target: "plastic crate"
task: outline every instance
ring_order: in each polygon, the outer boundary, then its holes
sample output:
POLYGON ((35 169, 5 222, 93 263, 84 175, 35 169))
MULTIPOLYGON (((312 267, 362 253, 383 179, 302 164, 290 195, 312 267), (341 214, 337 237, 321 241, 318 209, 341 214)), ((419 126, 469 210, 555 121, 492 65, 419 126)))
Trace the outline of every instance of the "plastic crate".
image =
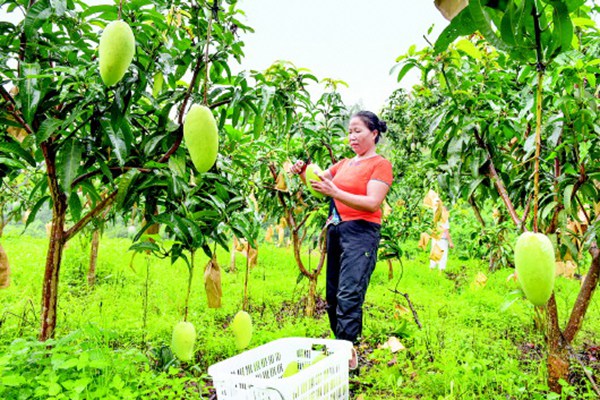
POLYGON ((300 400, 349 399, 348 380, 348 362, 352 355, 353 347, 351 342, 343 340, 304 338, 293 337, 275 340, 210 366, 207 371, 212 377, 218 400, 300 400), (282 377, 286 368, 293 360, 298 363, 299 371, 294 375, 282 377), (326 356, 312 364, 324 350, 326 356))

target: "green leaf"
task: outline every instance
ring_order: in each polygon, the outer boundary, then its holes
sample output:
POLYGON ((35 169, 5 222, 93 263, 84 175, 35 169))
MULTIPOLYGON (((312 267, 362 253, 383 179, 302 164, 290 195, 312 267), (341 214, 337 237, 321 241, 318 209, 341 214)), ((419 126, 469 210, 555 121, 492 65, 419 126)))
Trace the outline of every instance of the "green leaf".
POLYGON ((574 186, 575 185, 568 185, 565 189, 564 193, 563 194, 563 204, 565 208, 565 211, 569 214, 571 214, 572 210, 571 204, 572 202, 572 197, 574 186))
POLYGON ((478 60, 481 60, 482 56, 481 52, 473 43, 473 42, 467 39, 463 39, 463 40, 458 41, 455 46, 456 46, 456 49, 461 51, 465 53, 471 57, 478 60))
POLYGON ((69 195, 68 202, 69 208, 73 221, 79 221, 81 218, 82 205, 79 196, 75 190, 74 192, 73 192, 69 195))
POLYGON ((113 128, 112 124, 107 119, 101 119, 101 126, 111 142, 113 151, 119 162, 119 166, 124 166, 127 156, 127 146, 124 140, 117 134, 113 128))
POLYGON ((7 374, 0 379, 0 381, 3 386, 14 387, 20 386, 26 383, 26 379, 22 376, 18 374, 7 374))
POLYGON ((508 51, 509 48, 496 33, 492 28, 492 23, 487 13, 483 8, 480 0, 470 0, 467 8, 471 15, 475 25, 479 31, 492 46, 499 50, 508 51))
POLYGON ((78 170, 82 159, 83 147, 73 139, 67 139, 60 149, 57 159, 57 168, 61 177, 61 186, 66 193, 71 193, 71 185, 76 176, 78 170))
POLYGON ((119 182, 117 195, 116 198, 116 205, 118 209, 121 209, 127 196, 129 188, 131 184, 139 174, 139 172, 136 168, 128 171, 122 176, 119 182))
POLYGON ((518 27, 515 20, 518 15, 520 15, 520 10, 515 7, 515 3, 511 1, 509 4, 508 8, 504 14, 501 21, 500 30, 501 36, 505 43, 506 43, 510 46, 517 46, 517 41, 516 37, 519 33, 514 30, 518 27))
POLYGON ((434 44, 434 50, 436 54, 438 54, 446 50, 452 42, 459 37, 469 35, 477 31, 477 27, 470 13, 465 11, 469 8, 467 7, 456 16, 442 32, 434 44))
POLYGON ((466 198, 470 198, 476 190, 481 184, 484 180, 486 178, 482 177, 471 181, 471 183, 470 183, 466 198))
POLYGON ((553 14, 554 29, 553 32, 553 39, 560 44, 560 50, 565 51, 571 49, 574 31, 572 22, 569 16, 569 13, 565 4, 561 2, 553 2, 554 9, 553 14))
POLYGON ((52 14, 52 9, 48 0, 41 0, 34 3, 27 11, 24 21, 24 31, 27 37, 32 37, 35 33, 52 14))
POLYGON ((169 157, 168 163, 169 169, 173 172, 174 176, 182 177, 186 177, 186 154, 182 151, 178 151, 169 157))
POLYGON ((16 159, 0 156, 0 164, 2 164, 12 168, 17 169, 26 168, 25 164, 16 159))
POLYGON ((0 152, 4 152, 15 155, 23 159, 33 167, 36 165, 35 160, 31 154, 21 147, 19 143, 15 141, 6 142, 0 143, 0 152))
POLYGON ((21 67, 23 79, 19 83, 19 94, 18 98, 21 100, 21 111, 26 122, 31 125, 35 115, 38 106, 42 96, 39 86, 38 78, 34 77, 39 74, 41 69, 39 64, 35 63, 23 63, 21 67))
POLYGON ((29 214, 25 225, 26 227, 30 225, 35 219, 38 212, 45 202, 51 200, 50 196, 43 196, 32 208, 30 213, 29 214))
POLYGON ((407 62, 402 68, 398 74, 397 78, 397 82, 401 82, 401 81, 408 72, 413 69, 413 68, 418 66, 416 63, 411 61, 412 62, 407 62))
POLYGON ((101 14, 105 17, 112 15, 117 16, 118 8, 114 5, 98 5, 96 6, 91 6, 87 7, 82 11, 79 14, 80 17, 86 19, 90 16, 94 14, 101 14))
POLYGON ((53 135, 57 128, 61 126, 62 121, 55 119, 45 119, 41 124, 37 131, 35 135, 36 144, 39 145, 53 135))

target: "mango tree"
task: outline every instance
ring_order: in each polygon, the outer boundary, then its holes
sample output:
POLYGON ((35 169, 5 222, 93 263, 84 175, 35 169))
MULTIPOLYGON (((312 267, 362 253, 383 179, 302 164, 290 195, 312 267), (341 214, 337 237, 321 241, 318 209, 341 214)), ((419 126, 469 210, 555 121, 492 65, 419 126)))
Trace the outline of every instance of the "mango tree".
MULTIPOLYGON (((20 143, 11 140, 27 169, 40 166, 44 173, 29 194, 36 201, 29 219, 46 203, 52 208, 52 224, 43 285, 40 341, 52 337, 55 331, 59 275, 64 245, 87 225, 116 203, 123 207, 126 197, 143 192, 129 190, 131 183, 136 182, 148 190, 138 200, 138 204, 169 203, 170 199, 181 199, 177 190, 191 181, 177 169, 188 168, 188 156, 181 146, 183 121, 190 106, 195 103, 207 105, 217 116, 227 114, 227 104, 231 103, 238 90, 227 64, 232 57, 239 60, 243 54, 237 31, 248 29, 236 18, 239 12, 234 1, 199 3, 141 0, 114 5, 87 6, 84 2, 52 1, 15 1, 2 2, 11 13, 25 15, 19 23, 3 22, 0 26, 0 92, 1 96, 0 121, 3 125, 24 129, 28 136, 20 143), (135 40, 135 52, 121 79, 107 88, 105 76, 100 77, 97 51, 101 32, 109 23, 119 19, 129 25, 135 40), (151 188, 161 188, 153 194, 151 188)), ((106 46, 110 49, 122 44, 116 40, 106 46)), ((4 141, 8 135, 4 127, 0 132, 4 141)), ((173 202, 173 206, 185 206, 180 202, 173 202)), ((221 119, 221 128, 228 121, 221 119)))
POLYGON ((444 90, 448 97, 437 106, 438 116, 433 123, 436 136, 431 153, 440 164, 445 189, 466 200, 475 191, 493 194, 503 202, 505 211, 517 230, 542 232, 552 237, 559 257, 572 257, 581 263, 588 259, 590 264, 566 326, 561 329, 554 294, 545 307, 548 317, 548 385, 552 391, 561 392, 560 380, 567 377, 571 344, 581 328, 600 274, 600 252, 596 238, 600 222, 598 209, 600 161, 598 128, 599 123, 596 76, 599 38, 588 8, 580 1, 536 1, 532 0, 493 2, 471 0, 454 18, 435 43, 434 49, 425 49, 418 55, 420 67, 428 72, 422 82, 425 87, 435 86, 444 90), (570 220, 585 223, 587 230, 578 236, 567 228, 570 220), (468 36, 468 40, 453 41, 460 36, 468 36))
POLYGON ((261 144, 257 149, 258 172, 256 198, 271 221, 277 221, 283 218, 289 230, 296 263, 300 273, 299 278, 308 278, 309 286, 305 311, 310 317, 314 314, 316 303, 316 284, 325 262, 325 223, 329 207, 328 202, 311 195, 299 178, 288 174, 287 165, 301 159, 326 168, 350 150, 344 145, 346 109, 335 86, 341 83, 333 80, 324 80, 326 91, 314 102, 310 98, 308 85, 318 83, 317 78, 308 72, 285 63, 277 63, 256 77, 262 97, 259 115, 254 122, 255 136, 261 144), (308 266, 302 251, 309 247, 308 266), (312 252, 317 249, 317 261, 313 263, 312 252))

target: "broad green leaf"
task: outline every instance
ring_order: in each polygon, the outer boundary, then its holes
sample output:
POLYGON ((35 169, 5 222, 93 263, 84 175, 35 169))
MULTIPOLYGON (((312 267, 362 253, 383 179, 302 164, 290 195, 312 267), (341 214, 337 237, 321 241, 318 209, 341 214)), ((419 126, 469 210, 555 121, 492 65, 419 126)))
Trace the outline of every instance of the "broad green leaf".
POLYGON ((52 14, 52 9, 48 0, 41 0, 34 3, 27 11, 24 21, 24 31, 27 37, 32 37, 35 33, 42 25, 52 14))
POLYGON ((32 124, 35 114, 42 96, 39 86, 39 81, 36 77, 40 72, 40 65, 36 63, 23 63, 21 67, 23 79, 19 83, 19 93, 18 97, 21 101, 21 111, 26 122, 30 125, 32 124))
POLYGON ((46 202, 50 200, 50 196, 43 196, 42 198, 38 200, 36 204, 32 207, 31 211, 28 216, 25 226, 26 227, 30 225, 35 219, 37 215, 38 212, 44 204, 46 202))
POLYGON ((478 29, 471 15, 468 11, 468 7, 459 13, 442 32, 434 44, 434 49, 436 54, 445 51, 452 42, 459 37, 469 35, 473 33, 478 29))
POLYGON ((16 159, 0 156, 0 164, 7 165, 5 166, 10 167, 16 169, 26 168, 25 164, 16 159))
POLYGON ((171 155, 168 161, 168 165, 170 170, 174 173, 174 176, 185 178, 187 169, 186 168, 186 154, 182 151, 178 151, 171 155))
POLYGON ((467 39, 465 39, 458 41, 455 45, 456 49, 461 51, 465 53, 471 57, 475 59, 480 60, 482 57, 481 51, 473 44, 473 42, 467 39))
POLYGON ((74 191, 69 195, 68 200, 69 210, 72 217, 73 221, 79 221, 81 218, 82 206, 81 201, 77 192, 75 191, 74 191))
POLYGON ((572 205, 572 197, 574 186, 575 185, 568 185, 565 189, 563 195, 563 199, 564 197, 563 203, 565 210, 568 214, 571 214, 572 210, 571 203, 572 205))
POLYGON ((57 159, 57 166, 58 172, 61 178, 60 182, 63 190, 67 193, 71 193, 71 185, 76 176, 78 170, 82 159, 83 147, 78 142, 73 139, 67 139, 63 144, 59 151, 57 159))
POLYGON ((16 141, 5 142, 0 143, 0 152, 3 152, 15 155, 24 160, 32 166, 35 167, 36 163, 34 158, 29 152, 22 148, 20 144, 16 141))
POLYGON ((25 377, 21 375, 17 374, 7 374, 0 378, 0 383, 3 385, 10 387, 17 387, 23 385, 26 381, 25 377))
POLYGON ((570 18, 566 5, 557 1, 553 3, 554 8, 553 15, 554 30, 553 31, 553 39, 559 43, 560 49, 562 51, 570 50, 573 37, 573 24, 570 18))
POLYGON ((55 119, 45 119, 40 126, 35 134, 36 145, 39 145, 46 140, 51 137, 54 133, 61 125, 62 121, 55 119))
POLYGON ((119 181, 118 190, 116 200, 116 208, 121 209, 128 194, 130 185, 135 179, 139 175, 139 171, 137 169, 133 169, 128 171, 122 175, 119 181))
POLYGON ((419 65, 412 61, 408 61, 408 62, 404 64, 397 76, 397 82, 401 82, 405 75, 411 70, 415 67, 419 67, 417 66, 419 65))
POLYGON ((101 124, 102 128, 107 136, 112 145, 112 149, 119 162, 119 166, 124 166, 127 156, 127 146, 124 140, 117 134, 113 128, 112 124, 107 119, 102 119, 101 124))
POLYGON ((483 8, 480 0, 470 0, 467 8, 469 11, 475 25, 479 31, 492 46, 499 50, 508 51, 509 48, 496 33, 493 29, 491 20, 487 13, 483 8))
POLYGON ((511 1, 509 4, 508 8, 502 17, 500 29, 502 40, 510 46, 517 46, 517 41, 516 36, 520 33, 514 30, 518 28, 515 19, 516 16, 520 15, 520 10, 515 7, 515 3, 511 1))
POLYGON ((592 27, 597 25, 595 21, 591 19, 587 18, 579 17, 573 17, 571 20, 573 25, 576 27, 592 27))

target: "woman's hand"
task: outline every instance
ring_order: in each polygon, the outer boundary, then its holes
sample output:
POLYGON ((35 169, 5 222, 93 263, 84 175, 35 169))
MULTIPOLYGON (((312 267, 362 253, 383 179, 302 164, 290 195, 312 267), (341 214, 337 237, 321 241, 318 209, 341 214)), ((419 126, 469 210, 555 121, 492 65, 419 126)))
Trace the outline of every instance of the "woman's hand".
POLYGON ((296 174, 302 174, 306 168, 307 164, 302 160, 298 160, 291 166, 290 171, 291 173, 296 174))
POLYGON ((311 180, 311 185, 313 189, 327 196, 331 197, 335 197, 335 195, 339 190, 337 186, 326 176, 323 174, 319 176, 322 181, 317 181, 311 180))

